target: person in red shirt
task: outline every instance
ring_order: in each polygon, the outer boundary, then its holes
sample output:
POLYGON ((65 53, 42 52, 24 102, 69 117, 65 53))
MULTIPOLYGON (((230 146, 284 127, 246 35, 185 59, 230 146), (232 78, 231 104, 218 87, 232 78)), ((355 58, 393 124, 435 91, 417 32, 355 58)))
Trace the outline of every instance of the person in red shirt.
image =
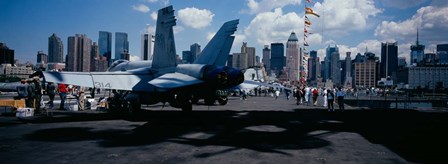
POLYGON ((318 91, 315 87, 312 92, 313 104, 315 107, 317 104, 318 91))
POLYGON ((64 108, 65 98, 66 100, 67 89, 66 85, 62 83, 61 82, 58 86, 58 91, 61 101, 59 110, 67 110, 64 108))

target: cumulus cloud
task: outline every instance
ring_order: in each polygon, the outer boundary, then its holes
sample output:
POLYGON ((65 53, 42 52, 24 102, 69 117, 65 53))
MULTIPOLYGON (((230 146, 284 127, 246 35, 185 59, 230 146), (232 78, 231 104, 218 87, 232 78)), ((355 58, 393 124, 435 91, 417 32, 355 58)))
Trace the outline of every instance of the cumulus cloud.
POLYGON ((281 8, 277 8, 274 12, 266 12, 258 14, 250 23, 245 29, 244 33, 247 37, 256 38, 256 43, 263 45, 268 45, 274 42, 286 42, 287 39, 292 31, 303 31, 303 18, 298 16, 296 13, 292 12, 284 14, 281 8))
POLYGON ((130 55, 130 59, 128 60, 133 61, 139 61, 142 59, 138 56, 132 55, 130 55))
POLYGON ((150 15, 153 20, 156 21, 157 20, 157 16, 158 16, 157 12, 152 12, 150 15))
POLYGON ((178 17, 179 19, 185 26, 197 29, 201 29, 206 27, 210 25, 213 19, 214 15, 210 10, 204 9, 200 9, 193 7, 192 8, 188 8, 182 9, 178 11, 178 17))
MULTIPOLYGON (((235 38, 233 43, 232 48, 235 47, 241 47, 243 42, 245 42, 247 38, 245 35, 241 34, 235 34, 235 38)), ((253 45, 248 45, 252 47, 256 46, 255 45, 251 44, 253 45)))
POLYGON ((147 2, 152 3, 159 1, 157 0, 146 0, 147 2))
POLYGON ((448 25, 448 7, 441 7, 427 6, 421 8, 409 19, 402 21, 384 21, 376 27, 375 32, 375 36, 378 36, 384 39, 398 39, 407 41, 408 40, 415 40, 416 36, 417 28, 418 26, 421 39, 429 42, 430 43, 437 43, 446 41, 446 35, 440 35, 447 33, 448 25))
MULTIPOLYGON (((307 41, 310 45, 321 44, 322 42, 322 35, 317 33, 314 33, 312 34, 307 37, 307 41)), ((300 36, 297 37, 301 38, 300 36)))
POLYGON ((149 25, 151 24, 146 24, 146 28, 144 32, 145 33, 155 34, 155 31, 156 27, 154 26, 149 25))
MULTIPOLYGON (((313 8, 316 12, 322 16, 321 19, 315 19, 316 21, 317 27, 322 27, 322 23, 324 23, 324 29, 330 33, 341 35, 347 35, 351 31, 355 30, 360 31, 366 30, 368 26, 369 19, 384 11, 375 7, 374 0, 326 0, 322 3, 316 2, 313 8)), ((308 17, 313 17, 312 15, 308 17)))
POLYGON ((181 32, 184 31, 184 27, 180 26, 174 26, 173 29, 173 33, 176 34, 181 32))
POLYGON ((141 5, 134 5, 133 4, 132 9, 140 12, 146 13, 150 11, 149 7, 143 4, 139 4, 141 5))
POLYGON ((216 33, 217 32, 208 32, 206 38, 208 42, 211 40, 216 33))
POLYGON ((247 0, 246 3, 246 4, 249 9, 248 10, 244 10, 241 12, 246 12, 250 14, 254 14, 271 11, 272 9, 277 8, 283 8, 284 6, 291 5, 299 5, 301 2, 301 0, 247 0))

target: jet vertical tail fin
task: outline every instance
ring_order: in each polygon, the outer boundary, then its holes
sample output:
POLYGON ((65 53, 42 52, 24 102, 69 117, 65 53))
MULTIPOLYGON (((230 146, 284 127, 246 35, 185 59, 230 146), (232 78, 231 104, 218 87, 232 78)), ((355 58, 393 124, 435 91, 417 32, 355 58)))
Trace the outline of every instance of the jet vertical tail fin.
POLYGON ((223 24, 216 34, 214 36, 206 46, 199 56, 194 62, 194 64, 207 64, 211 65, 224 66, 228 56, 234 40, 235 36, 232 36, 237 29, 237 24, 238 26, 239 20, 237 19, 235 20, 229 21, 223 24))
POLYGON ((174 10, 172 6, 168 6, 159 10, 158 13, 156 29, 155 38, 154 52, 152 64, 152 68, 159 69, 161 68, 174 67, 176 66, 176 54, 175 43, 174 39, 173 28, 176 24, 176 20, 174 14, 174 10))

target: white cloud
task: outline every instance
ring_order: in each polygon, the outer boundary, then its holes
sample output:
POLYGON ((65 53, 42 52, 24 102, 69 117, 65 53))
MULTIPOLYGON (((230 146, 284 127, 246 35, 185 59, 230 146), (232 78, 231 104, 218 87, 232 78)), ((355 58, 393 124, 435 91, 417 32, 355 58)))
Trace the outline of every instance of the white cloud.
MULTIPOLYGON (((242 46, 242 42, 245 42, 246 40, 246 36, 242 34, 235 34, 235 38, 233 43, 232 48, 237 48, 238 46, 238 48, 242 46)), ((253 44, 248 46, 253 47, 256 45, 253 44)))
POLYGON ((277 8, 274 12, 266 12, 258 14, 250 23, 245 29, 244 32, 245 36, 255 38, 258 44, 264 45, 268 45, 274 42, 280 42, 282 43, 286 42, 289 36, 292 31, 303 31, 303 18, 298 16, 296 13, 292 12, 284 14, 283 13, 281 8, 277 8))
POLYGON ((159 2, 164 6, 168 6, 169 2, 169 0, 144 0, 145 2, 152 3, 159 2))
MULTIPOLYGON (((313 45, 317 44, 317 45, 322 43, 322 36, 323 35, 316 33, 309 35, 307 41, 310 45, 313 45)), ((300 36, 297 37, 301 38, 300 36)))
POLYGON ((381 41, 375 40, 364 40, 363 42, 359 43, 356 47, 358 51, 358 52, 363 53, 366 51, 368 51, 374 53, 379 57, 381 52, 381 41))
POLYGON ((157 12, 152 12, 150 15, 153 20, 156 21, 157 20, 157 16, 158 16, 157 12))
POLYGON ((247 3, 246 4, 249 9, 248 10, 244 10, 241 12, 246 12, 250 14, 255 14, 264 12, 268 12, 276 8, 283 8, 284 6, 291 5, 299 5, 301 2, 301 0, 248 0, 246 1, 247 3))
POLYGON ((161 0, 161 3, 165 6, 166 6, 170 3, 169 0, 161 0))
POLYGON ((206 27, 210 25, 213 19, 214 15, 212 12, 206 9, 198 9, 194 7, 190 8, 188 8, 182 9, 178 11, 178 17, 179 19, 185 26, 197 29, 201 29, 206 27))
POLYGON ((128 60, 133 61, 139 61, 142 59, 138 56, 130 55, 130 59, 128 60))
POLYGON ((146 26, 145 33, 149 33, 154 35, 155 33, 155 31, 156 27, 154 26, 152 26, 148 24, 146 26))
POLYGON ((382 13, 382 10, 375 7, 374 0, 326 0, 322 3, 316 2, 313 8, 321 17, 319 19, 315 19, 313 15, 307 16, 311 19, 311 21, 315 20, 315 27, 322 27, 322 23, 324 23, 324 28, 327 32, 331 34, 342 35, 347 35, 351 31, 361 31, 366 30, 368 26, 369 18, 375 17, 378 14, 382 13))
POLYGON ((181 26, 174 26, 173 29, 173 33, 176 34, 181 32, 184 31, 185 28, 181 26))
POLYGON ((429 6, 421 8, 409 19, 402 21, 397 22, 393 21, 384 21, 376 27, 375 32, 375 36, 378 36, 384 39, 388 39, 411 40, 415 40, 417 27, 419 28, 420 39, 426 41, 430 43, 438 43, 446 41, 446 35, 444 35, 448 33, 448 7, 440 7, 429 6))
POLYGON ((139 4, 141 5, 134 5, 133 4, 132 9, 140 12, 146 13, 150 11, 149 7, 143 4, 139 4))
POLYGON ((217 32, 208 32, 206 38, 207 41, 209 42, 213 37, 216 33, 217 32))

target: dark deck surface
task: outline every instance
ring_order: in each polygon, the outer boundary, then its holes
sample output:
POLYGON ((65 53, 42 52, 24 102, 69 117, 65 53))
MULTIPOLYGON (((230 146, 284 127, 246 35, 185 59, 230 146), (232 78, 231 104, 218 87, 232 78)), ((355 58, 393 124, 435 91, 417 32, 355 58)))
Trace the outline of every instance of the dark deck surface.
POLYGON ((251 97, 246 101, 232 96, 227 106, 210 106, 198 105, 193 107, 193 112, 185 113, 177 109, 169 107, 162 108, 162 104, 147 106, 143 106, 146 110, 134 117, 124 114, 113 114, 95 111, 68 112, 64 111, 52 111, 53 117, 38 114, 34 117, 20 120, 11 116, 0 116, 0 158, 3 163, 145 163, 410 163, 439 163, 447 161, 446 150, 448 146, 448 113, 436 111, 398 110, 364 110, 348 106, 345 112, 329 112, 320 107, 302 105, 297 106, 294 101, 282 97, 277 100, 271 97, 251 97))

